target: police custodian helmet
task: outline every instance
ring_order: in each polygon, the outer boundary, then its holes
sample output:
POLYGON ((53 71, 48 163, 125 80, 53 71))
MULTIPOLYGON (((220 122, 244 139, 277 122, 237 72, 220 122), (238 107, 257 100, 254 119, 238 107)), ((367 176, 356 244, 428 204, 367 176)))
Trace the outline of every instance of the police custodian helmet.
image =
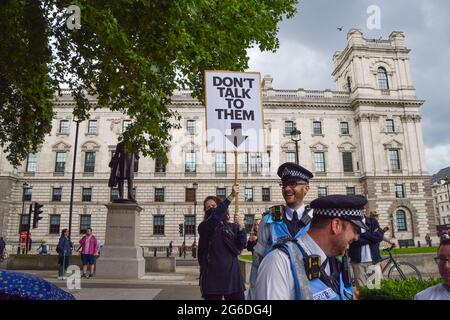
POLYGON ((313 178, 313 174, 310 171, 299 165, 294 163, 293 163, 288 162, 283 164, 278 168, 277 175, 281 178, 282 182, 303 180, 304 181, 309 182, 310 179, 313 178))

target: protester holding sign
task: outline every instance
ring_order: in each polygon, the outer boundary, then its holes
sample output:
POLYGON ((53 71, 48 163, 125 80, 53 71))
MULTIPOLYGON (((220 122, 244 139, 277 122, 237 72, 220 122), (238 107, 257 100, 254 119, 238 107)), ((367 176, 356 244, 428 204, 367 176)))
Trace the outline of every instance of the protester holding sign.
POLYGON ((239 190, 237 185, 233 185, 232 193, 223 201, 216 197, 212 196, 207 197, 204 201, 205 220, 199 225, 198 230, 200 236, 198 258, 200 266, 200 288, 202 293, 202 297, 206 300, 245 300, 244 290, 245 291, 244 280, 240 271, 238 259, 239 254, 246 247, 246 234, 241 215, 237 213, 234 218, 234 223, 229 223, 228 207, 233 198, 237 196, 239 190))

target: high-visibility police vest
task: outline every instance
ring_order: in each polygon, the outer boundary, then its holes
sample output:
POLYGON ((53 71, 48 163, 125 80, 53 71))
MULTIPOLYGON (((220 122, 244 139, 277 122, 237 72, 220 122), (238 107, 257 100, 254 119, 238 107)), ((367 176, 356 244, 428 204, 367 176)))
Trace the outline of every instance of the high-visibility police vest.
MULTIPOLYGON (((305 263, 304 256, 307 256, 306 253, 300 245, 295 241, 283 241, 274 247, 281 250, 288 255, 294 280, 295 300, 353 300, 354 296, 353 289, 349 280, 344 282, 342 268, 339 268, 339 272, 338 287, 336 291, 329 285, 320 278, 308 279, 305 270, 305 263)), ((337 258, 333 258, 340 264, 342 263, 337 258)))
MULTIPOLYGON (((270 226, 270 237, 263 256, 264 256, 269 252, 273 250, 273 245, 278 242, 284 239, 288 239, 292 238, 287 226, 281 216, 276 220, 272 211, 268 211, 263 216, 263 222, 270 226)), ((250 283, 250 287, 248 291, 247 300, 253 300, 254 296, 254 287, 256 282, 258 269, 259 269, 260 260, 257 255, 253 255, 252 264, 249 281, 250 283)), ((295 236, 295 240, 299 238, 308 231, 310 227, 310 223, 309 223, 299 230, 295 236)), ((307 206, 304 213, 308 213, 311 209, 307 206)), ((284 211, 285 206, 277 206, 284 211)), ((271 210, 274 208, 272 206, 271 210)))
MULTIPOLYGON (((278 242, 284 239, 289 238, 293 238, 289 231, 287 226, 282 219, 275 220, 273 215, 270 212, 263 217, 264 223, 270 226, 271 233, 270 231, 271 236, 268 241, 269 241, 265 251, 264 256, 273 249, 273 245, 278 242)), ((294 238, 298 239, 308 231, 310 227, 310 223, 308 223, 298 231, 294 238)), ((311 209, 307 206, 305 210, 306 213, 311 209)))

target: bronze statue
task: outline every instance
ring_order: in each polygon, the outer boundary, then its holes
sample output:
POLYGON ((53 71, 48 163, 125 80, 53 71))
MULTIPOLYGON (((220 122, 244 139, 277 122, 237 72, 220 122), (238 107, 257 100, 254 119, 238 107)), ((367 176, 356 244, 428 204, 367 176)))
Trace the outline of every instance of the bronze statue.
POLYGON ((133 192, 134 169, 134 165, 135 161, 139 159, 139 154, 127 154, 125 151, 125 145, 123 141, 117 144, 115 152, 108 166, 111 168, 111 173, 108 184, 109 187, 115 187, 118 183, 119 187, 119 202, 123 201, 124 183, 125 179, 127 180, 128 194, 128 200, 131 201, 136 202, 133 192))

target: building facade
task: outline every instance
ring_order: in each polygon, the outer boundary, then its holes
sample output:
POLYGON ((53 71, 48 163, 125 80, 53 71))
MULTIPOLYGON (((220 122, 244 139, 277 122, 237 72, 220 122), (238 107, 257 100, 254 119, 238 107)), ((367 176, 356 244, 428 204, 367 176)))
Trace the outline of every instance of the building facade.
POLYGON ((434 208, 435 209, 436 223, 440 225, 450 224, 450 167, 442 169, 439 172, 432 176, 432 189, 434 208))
MULTIPOLYGON (((319 196, 331 194, 365 194, 369 200, 368 210, 379 210, 381 227, 391 226, 391 234, 396 240, 422 242, 427 233, 435 234, 435 220, 431 190, 431 180, 426 168, 421 123, 420 108, 425 101, 418 100, 411 79, 409 56, 403 33, 394 31, 387 40, 366 40, 358 29, 352 29, 348 34, 348 44, 344 50, 334 55, 334 77, 338 91, 286 90, 273 89, 271 76, 265 76, 262 83, 266 153, 239 154, 240 210, 244 214, 247 227, 269 207, 283 202, 277 171, 278 166, 286 161, 295 162, 296 145, 291 138, 290 132, 296 127, 303 133, 298 144, 300 164, 314 172, 310 191, 306 198, 307 203, 319 196)), ((234 154, 206 153, 205 108, 186 91, 176 91, 172 100, 172 107, 182 117, 181 128, 173 131, 166 167, 157 159, 140 158, 135 176, 136 198, 143 210, 141 214, 141 245, 147 247, 166 247, 172 239, 175 245, 180 245, 184 239, 180 231, 184 225, 187 246, 198 240, 195 231, 203 216, 202 200, 209 195, 227 196, 234 181, 234 154)), ((63 91, 56 105, 52 131, 36 155, 30 155, 21 167, 14 169, 5 159, 5 154, 0 153, 0 233, 11 243, 17 242, 20 230, 26 227, 28 206, 33 200, 43 204, 44 216, 37 229, 32 229, 33 241, 43 239, 55 244, 61 229, 68 227, 72 168, 76 125, 72 116, 73 101, 69 92, 63 91)), ((117 195, 117 190, 108 188, 109 162, 118 138, 130 122, 125 115, 105 109, 92 111, 90 120, 80 123, 76 161, 72 235, 75 240, 87 226, 91 226, 96 236, 103 242, 106 225, 106 204, 117 195)))

